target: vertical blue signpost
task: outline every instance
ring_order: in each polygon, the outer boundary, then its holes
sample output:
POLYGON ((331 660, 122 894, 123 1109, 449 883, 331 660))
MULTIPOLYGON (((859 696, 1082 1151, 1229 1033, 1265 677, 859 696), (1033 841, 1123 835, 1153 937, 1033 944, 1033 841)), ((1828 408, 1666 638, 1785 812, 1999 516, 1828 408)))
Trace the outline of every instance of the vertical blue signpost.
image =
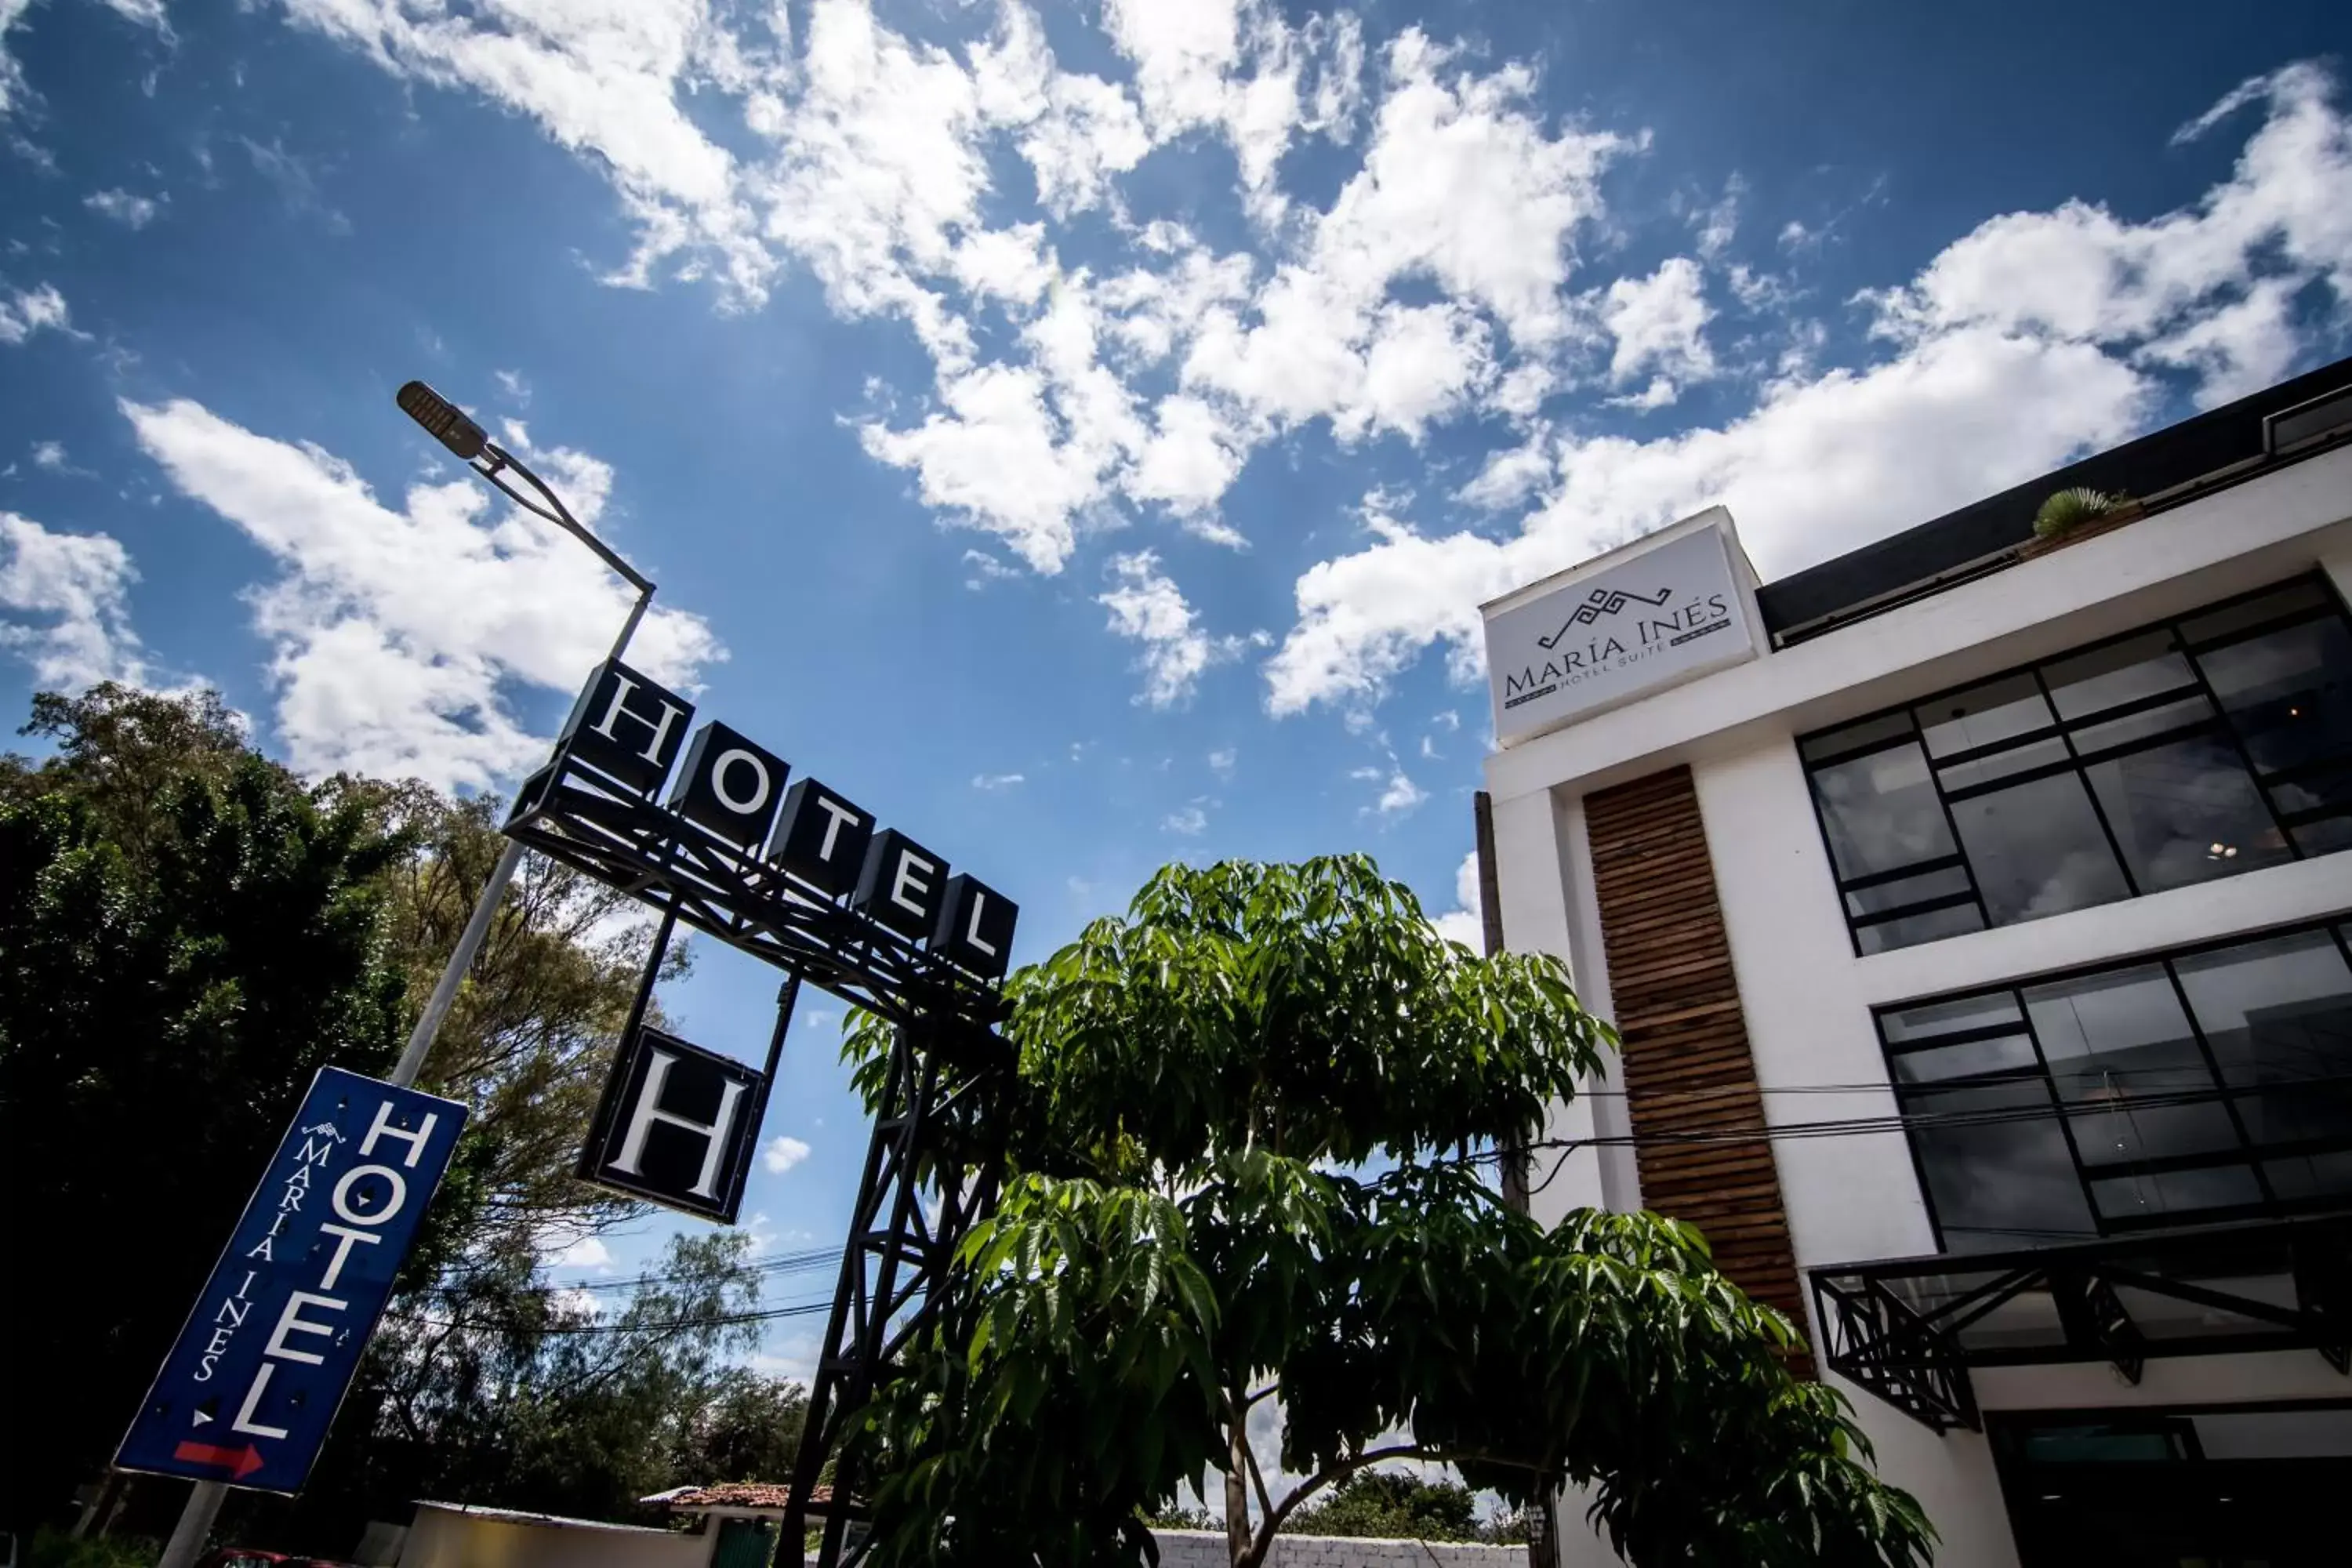
POLYGON ((467 1113, 461 1104, 330 1067, 320 1070, 121 1447, 118 1467, 290 1495, 303 1486, 453 1151, 467 1113))

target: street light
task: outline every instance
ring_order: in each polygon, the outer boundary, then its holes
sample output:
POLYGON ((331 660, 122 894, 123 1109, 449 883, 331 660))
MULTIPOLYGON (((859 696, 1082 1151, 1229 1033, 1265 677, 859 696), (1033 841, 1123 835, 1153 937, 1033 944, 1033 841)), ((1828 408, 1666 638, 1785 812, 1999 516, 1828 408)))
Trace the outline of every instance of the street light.
MULTIPOLYGON (((398 389, 397 405, 480 477, 525 510, 563 529, 590 548, 613 571, 638 591, 636 597, 609 655, 618 660, 643 618, 656 586, 577 521, 551 487, 510 453, 490 441, 480 425, 425 383, 412 380, 398 389), (530 487, 530 494, 515 487, 517 479, 530 487)), ((417 1079, 462 981, 486 938, 495 911, 520 865, 525 848, 519 841, 509 837, 391 1076, 393 1084, 408 1088, 417 1079)), ((191 1568, 207 1538, 228 1489, 222 1482, 196 1481, 168 1543, 158 1568, 191 1568)))

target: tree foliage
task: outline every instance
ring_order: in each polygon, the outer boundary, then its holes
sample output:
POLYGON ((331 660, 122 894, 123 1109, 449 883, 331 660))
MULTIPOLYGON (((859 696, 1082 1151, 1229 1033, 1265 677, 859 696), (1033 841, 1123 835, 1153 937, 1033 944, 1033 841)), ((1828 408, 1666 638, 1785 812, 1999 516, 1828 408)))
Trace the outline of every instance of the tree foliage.
MULTIPOLYGON (((1128 1564, 1145 1552, 1141 1520, 1212 1469, 1222 1472, 1231 1560, 1254 1568, 1297 1510, 1389 1458, 1433 1460, 1519 1504, 1570 1480, 1596 1489, 1596 1520, 1635 1563, 1910 1563, 1924 1560, 1927 1530, 1914 1503, 1868 1473, 1862 1437, 1835 1394, 1788 1373, 1793 1329, 1722 1278, 1695 1229, 1655 1215, 1580 1211, 1549 1230, 1505 1205, 1483 1175, 1485 1143, 1525 1130, 1600 1062, 1613 1036, 1581 1009, 1557 963, 1533 954, 1482 959, 1436 935, 1411 894, 1357 857, 1285 866, 1169 867, 1129 908, 1009 984, 1019 1077, 1005 1108, 1013 1172, 999 1211, 965 1247, 963 1305, 868 1413, 883 1563, 1128 1564), (1303 1479, 1278 1497, 1246 1436, 1253 1409, 1279 1399, 1282 1470, 1303 1479)), ((848 1046, 869 1083, 884 1031, 868 1019, 848 1046)))
MULTIPOLYGON (((169 697, 101 685, 79 697, 39 696, 26 730, 55 747, 47 760, 0 759, 0 1142, 9 1159, 16 1340, 7 1402, 55 1413, 0 1493, 0 1524, 58 1519, 73 1487, 100 1472, 312 1073, 323 1065, 386 1071, 499 852, 493 802, 451 802, 421 786, 341 777, 311 786, 256 752, 217 694, 169 697)), ((467 1131, 297 1521, 332 1518, 339 1551, 374 1506, 404 1504, 426 1489, 484 1500, 509 1482, 571 1512, 607 1506, 647 1477, 716 1479, 709 1467, 777 1466, 797 1391, 719 1363, 741 1328, 645 1329, 757 1289, 741 1258, 691 1256, 634 1306, 637 1327, 592 1333, 542 1283, 544 1254, 640 1210, 570 1175, 608 1048, 625 1018, 651 934, 621 896, 533 857, 511 887, 440 1037, 422 1086, 471 1105, 467 1131)))
POLYGON ((525 1269, 500 1259, 404 1300, 388 1318, 339 1427, 324 1507, 351 1518, 383 1517, 423 1496, 591 1518, 629 1518, 638 1499, 675 1486, 733 1479, 782 1479, 804 1404, 798 1386, 767 1378, 738 1363, 758 1342, 759 1280, 740 1231, 673 1237, 666 1258, 625 1300, 602 1312, 586 1295, 550 1289, 525 1269))
POLYGON ((1316 1502, 1295 1512, 1286 1522, 1286 1532, 1308 1535, 1467 1542, 1488 1539, 1488 1531, 1478 1521, 1475 1494, 1459 1483, 1396 1472, 1364 1470, 1349 1476, 1316 1502))
POLYGON ((288 773, 246 750, 217 704, 178 707, 158 699, 100 693, 84 701, 98 722, 81 728, 63 705, 45 705, 35 721, 68 726, 55 773, 9 765, 0 806, 0 1142, 9 1151, 15 1334, 10 1405, 45 1410, 43 1439, 7 1475, 7 1517, 46 1514, 107 1458, 244 1204, 257 1168, 317 1068, 331 1062, 372 1072, 389 1067, 402 1026, 401 980, 383 952, 379 879, 403 850, 352 806, 323 806, 288 773))

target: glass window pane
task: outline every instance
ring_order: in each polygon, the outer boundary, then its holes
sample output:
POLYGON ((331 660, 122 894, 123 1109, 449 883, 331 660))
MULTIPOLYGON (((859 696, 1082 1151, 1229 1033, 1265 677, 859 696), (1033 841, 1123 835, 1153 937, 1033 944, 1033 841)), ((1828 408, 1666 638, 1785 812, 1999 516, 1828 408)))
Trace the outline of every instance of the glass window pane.
POLYGON ((1808 762, 1859 750, 1874 742, 1886 742, 1913 733, 1913 727, 1908 711, 1898 711, 1812 736, 1801 743, 1801 755, 1808 762))
POLYGON ((2352 1195, 2352 1150, 2295 1158, 2274 1159, 2263 1162, 2263 1170, 2275 1194, 2284 1203, 2305 1204, 2340 1202, 2352 1195))
POLYGON ((1969 892, 1971 885, 1964 868, 1956 866, 1914 877, 1850 891, 1844 895, 1850 915, 1860 916, 1885 912, 1950 895, 1969 892))
POLYGON ((2060 718, 2074 720, 2177 689, 2193 687, 2196 679, 2185 658, 2174 647, 2170 630, 2159 629, 2042 667, 2042 672, 2060 718))
POLYGON ((2256 1090, 2237 1098, 2237 1110, 2258 1144, 2352 1138, 2352 978, 2332 937, 2322 931, 2279 938, 2175 961, 2175 966, 2227 1083, 2256 1090))
POLYGON ((1983 917, 1974 901, 1854 928, 1858 948, 1864 955, 1894 950, 1947 937, 1976 931, 1984 928, 1983 917))
POLYGON ((2133 876, 2143 894, 2196 883, 2292 859, 2295 857, 2271 816, 2235 748, 2223 738, 2207 733, 2092 764, 2084 770, 2133 876))
POLYGON ((2220 609, 2188 618, 2180 624, 2180 632, 2193 645, 2228 635, 2233 631, 2301 611, 2326 605, 2329 597, 2316 581, 2303 579, 2270 593, 2220 609))
POLYGON ((2352 976, 2334 939, 2325 931, 2277 938, 2176 960, 2175 968, 2226 1081, 2239 1085, 2284 1082, 2352 1074, 2352 976))
POLYGON ((2089 1185, 2102 1215, 2112 1221, 2152 1223, 2168 1220, 2187 1220, 2201 1211, 2255 1205, 2263 1202, 2262 1191, 2250 1166, 2232 1164, 2148 1176, 2116 1177, 2093 1181, 2089 1185))
POLYGON ((2053 736, 2038 742, 2028 742, 1994 754, 1938 769, 1937 776, 1946 792, 1958 792, 2051 763, 2065 761, 2071 754, 2063 739, 2053 736))
POLYGON ((1889 1059, 1895 1081, 1906 1084, 1935 1082, 1958 1078, 2034 1068, 2039 1063, 2031 1038, 2021 1035, 1912 1051, 1894 1056, 1889 1059))
POLYGON ((2128 887, 2095 817, 2082 777, 2069 772, 1953 805, 1952 813, 1992 924, 2000 925, 2104 903, 2128 896, 2128 887))
POLYGON ((1832 858, 1841 879, 1853 879, 1954 853, 1948 826, 1929 779, 1927 764, 1917 745, 1913 743, 1812 771, 1811 784, 1825 824, 1832 858))
POLYGON ((2338 766, 2323 765, 2267 785, 2273 805, 2282 815, 2331 808, 2336 812, 2352 814, 2352 756, 2347 756, 2338 766))
POLYGON ((1924 703, 1915 710, 1930 754, 1940 758, 1997 742, 2048 727, 2054 721, 2031 674, 2005 678, 1924 703))
POLYGON ((2352 815, 2315 820, 2291 829, 2291 837, 2307 857, 2352 847, 2352 815))
POLYGON ((2045 1083, 2029 1081, 1905 1094, 1906 1113, 1930 1118, 1995 1111, 2011 1113, 2015 1119, 1960 1126, 1914 1125, 1913 1143, 1947 1251, 1977 1251, 2093 1237, 2098 1233, 2055 1114, 2032 1114, 2053 1110, 2045 1083))
POLYGON ((2060 1097, 2074 1108, 2070 1119, 2084 1163, 2093 1165, 2220 1152, 2240 1146, 2239 1136, 2168 979, 2161 967, 2152 965, 2031 988, 2023 994, 2060 1097), (2197 1094, 2214 1097, 2200 1103, 2147 1105, 2138 1101, 2197 1094))
POLYGON ((2340 618, 2312 621, 2200 654, 2198 660, 2259 772, 2266 773, 2352 754, 2352 632, 2340 618))
POLYGON ((1890 1045, 1900 1045, 1942 1035, 2021 1023, 2024 1018, 2012 992, 2002 990, 1890 1011, 1880 1015, 1879 1022, 1884 1037, 1890 1045))
POLYGON ((2088 725, 2071 732, 2076 754, 2087 755, 2132 742, 2178 730, 2213 718, 2215 710, 2201 692, 2172 703, 2126 717, 2088 725))

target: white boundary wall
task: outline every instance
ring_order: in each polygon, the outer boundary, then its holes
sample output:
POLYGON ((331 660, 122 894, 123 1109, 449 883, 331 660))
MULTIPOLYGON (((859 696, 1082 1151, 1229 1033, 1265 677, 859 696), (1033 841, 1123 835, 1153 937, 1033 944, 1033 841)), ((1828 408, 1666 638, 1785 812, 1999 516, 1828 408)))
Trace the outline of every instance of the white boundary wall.
MULTIPOLYGON (((1265 1568, 1526 1568, 1528 1558, 1526 1546, 1441 1543, 1405 1540, 1276 1535, 1265 1568)), ((1155 1531, 1162 1568, 1229 1568, 1230 1555, 1223 1531, 1155 1531)))

